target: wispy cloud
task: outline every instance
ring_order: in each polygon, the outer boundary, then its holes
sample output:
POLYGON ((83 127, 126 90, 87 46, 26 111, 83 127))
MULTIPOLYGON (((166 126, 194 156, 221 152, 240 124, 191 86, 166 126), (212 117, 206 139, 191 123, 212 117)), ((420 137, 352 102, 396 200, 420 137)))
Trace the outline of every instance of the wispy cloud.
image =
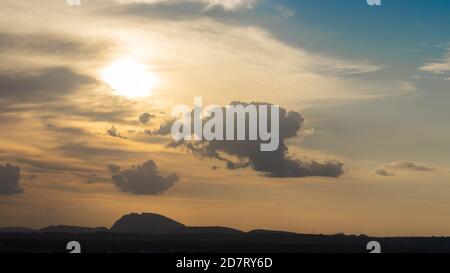
POLYGON ((275 6, 275 11, 283 17, 288 18, 294 16, 296 14, 296 10, 285 6, 283 5, 279 5, 279 4, 275 6))
POLYGON ((425 164, 416 162, 403 161, 399 161, 397 162, 393 162, 382 165, 376 168, 374 172, 375 175, 383 176, 387 177, 390 176, 394 176, 396 175, 396 171, 402 171, 429 172, 434 172, 438 170, 437 168, 429 166, 425 164))
POLYGON ((115 0, 121 3, 135 3, 158 4, 177 4, 189 2, 196 3, 194 2, 205 4, 205 9, 209 9, 217 6, 222 8, 225 10, 230 11, 240 9, 251 9, 255 7, 261 0, 115 0))
POLYGON ((209 7, 220 6, 224 8, 226 10, 232 10, 242 8, 248 9, 252 9, 260 0, 199 0, 203 2, 209 7))
POLYGON ((447 53, 441 61, 434 62, 430 62, 419 68, 422 71, 428 72, 436 74, 442 74, 449 73, 450 71, 450 52, 448 53, 447 53))

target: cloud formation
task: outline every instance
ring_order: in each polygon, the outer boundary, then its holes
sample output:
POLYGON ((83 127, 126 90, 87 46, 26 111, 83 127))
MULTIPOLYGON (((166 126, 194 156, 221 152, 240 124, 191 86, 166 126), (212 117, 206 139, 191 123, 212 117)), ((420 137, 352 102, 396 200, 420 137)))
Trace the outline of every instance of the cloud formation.
POLYGON ((175 173, 167 176, 163 176, 159 174, 159 171, 154 161, 150 160, 140 165, 134 166, 130 169, 127 169, 122 171, 120 167, 113 164, 108 165, 108 170, 111 174, 111 178, 116 187, 123 192, 139 195, 158 195, 163 193, 173 186, 180 179, 175 173))
POLYGON ((0 99, 20 100, 21 101, 27 100, 35 102, 38 101, 46 101, 53 98, 69 94, 84 85, 95 82, 94 78, 79 74, 66 67, 53 67, 31 72, 19 72, 4 74, 0 74, 0 99))
POLYGON ((363 58, 345 58, 313 52, 305 49, 300 45, 294 46, 279 39, 268 30, 242 18, 242 12, 230 14, 220 10, 200 13, 199 3, 187 2, 180 6, 139 4, 121 5, 111 8, 105 16, 125 17, 131 20, 148 20, 146 31, 149 41, 143 40, 142 44, 154 45, 157 41, 160 44, 171 44, 170 48, 161 47, 157 55, 151 56, 153 60, 160 61, 169 78, 175 79, 170 84, 173 89, 172 96, 176 96, 183 100, 199 95, 199 90, 207 90, 211 100, 222 104, 237 98, 241 100, 250 101, 255 98, 253 94, 257 93, 260 99, 266 101, 275 101, 285 104, 305 104, 326 103, 335 104, 341 101, 352 101, 364 99, 372 99, 385 96, 410 94, 411 86, 400 80, 391 80, 380 82, 376 80, 359 81, 357 77, 381 70, 384 66, 363 58), (211 73, 219 69, 222 73, 211 73), (187 73, 181 73, 177 71, 190 71, 187 73), (186 58, 179 58, 175 56, 183 56, 186 58), (201 70, 195 69, 202 66, 201 70), (191 50, 196 48, 201 50, 191 50))
POLYGON ((155 118, 156 116, 152 114, 146 113, 144 113, 139 116, 139 120, 142 124, 146 124, 151 121, 151 119, 155 118))
MULTIPOLYGON (((264 152, 260 150, 261 144, 265 143, 259 140, 253 141, 247 140, 241 141, 219 140, 188 142, 184 141, 172 142, 167 146, 174 148, 180 147, 188 150, 195 156, 202 158, 214 158, 226 162, 227 168, 231 170, 250 167, 256 171, 263 173, 268 177, 281 178, 318 176, 329 177, 338 177, 344 173, 343 164, 335 160, 330 160, 323 163, 308 159, 299 160, 293 157, 289 154, 289 150, 285 143, 287 139, 296 137, 304 123, 304 120, 300 113, 280 108, 279 119, 280 141, 278 149, 272 152, 264 152), (237 158, 237 161, 233 161, 229 156, 237 158)), ((166 135, 170 133, 170 126, 174 121, 168 121, 153 133, 158 134, 166 135)), ((252 103, 234 102, 230 105, 242 105, 245 107, 249 105, 254 105, 259 108, 262 105, 267 105, 269 109, 271 104, 267 103, 252 103)), ((248 119, 245 125, 247 134, 249 131, 249 123, 248 119)), ((224 132, 226 132, 226 123, 224 118, 224 132)), ((235 123, 235 132, 237 132, 237 123, 235 123)))
POLYGON ((450 71, 450 53, 447 53, 447 54, 442 61, 436 62, 430 62, 419 68, 419 69, 423 71, 432 73, 436 74, 440 74, 449 73, 450 71))
POLYGON ((31 54, 45 54, 48 56, 70 58, 74 58, 90 56, 98 56, 107 50, 111 43, 101 42, 96 41, 92 42, 85 42, 92 40, 82 39, 78 39, 64 34, 60 35, 52 33, 39 32, 37 33, 20 33, 0 32, 0 49, 3 51, 31 54))
POLYGON ((119 133, 118 129, 114 126, 112 126, 112 127, 106 130, 106 134, 112 137, 124 139, 126 139, 126 137, 124 137, 119 133))
POLYGON ((230 11, 240 9, 251 9, 255 7, 260 0, 186 0, 129 0, 117 0, 118 2, 123 3, 134 3, 157 4, 177 4, 189 2, 194 3, 200 3, 204 5, 206 10, 215 7, 220 7, 225 10, 230 11))
POLYGON ((170 119, 172 120, 167 120, 160 124, 159 128, 152 131, 148 131, 149 134, 159 135, 166 136, 170 134, 172 126, 175 121, 174 119, 170 119))
POLYGON ((199 0, 202 2, 206 4, 208 9, 209 8, 216 6, 218 6, 222 7, 226 10, 232 10, 245 8, 243 9, 251 9, 255 7, 256 5, 260 0, 199 0))
POLYGON ((283 17, 288 18, 293 16, 297 13, 296 12, 295 10, 282 5, 276 5, 275 7, 275 11, 283 17))
POLYGON ((4 166, 0 165, 0 195, 6 195, 19 194, 24 192, 24 190, 20 187, 19 182, 21 178, 20 173, 20 168, 17 167, 9 164, 7 164, 4 166))
POLYGON ((437 171, 437 169, 433 167, 427 166, 423 164, 414 162, 403 161, 399 161, 397 162, 393 162, 379 166, 374 172, 375 175, 383 176, 387 177, 396 175, 396 170, 408 171, 429 172, 433 172, 437 171))
POLYGON ((92 171, 92 169, 82 167, 74 166, 73 164, 59 160, 60 161, 51 161, 31 158, 15 157, 14 160, 20 163, 25 164, 29 166, 31 171, 40 173, 45 172, 78 172, 83 173, 92 171))
POLYGON ((68 142, 58 146, 55 150, 59 153, 63 155, 68 157, 73 158, 85 159, 87 154, 91 158, 98 158, 120 159, 126 157, 130 157, 134 156, 140 152, 133 151, 111 145, 111 143, 103 144, 96 143, 95 141, 81 141, 79 142, 68 142))

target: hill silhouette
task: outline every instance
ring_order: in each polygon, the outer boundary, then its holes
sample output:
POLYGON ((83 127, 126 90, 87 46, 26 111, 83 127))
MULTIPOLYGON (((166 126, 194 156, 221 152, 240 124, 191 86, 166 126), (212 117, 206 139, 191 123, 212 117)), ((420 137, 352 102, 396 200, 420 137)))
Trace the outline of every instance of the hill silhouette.
POLYGON ((340 253, 367 253, 366 244, 374 240, 381 243, 383 252, 450 253, 450 237, 425 237, 421 238, 409 237, 375 238, 364 235, 357 236, 340 234, 332 235, 315 235, 257 229, 249 232, 243 232, 235 229, 224 227, 194 227, 185 225, 162 215, 150 213, 131 213, 120 218, 109 228, 99 227, 95 228, 72 226, 52 226, 39 229, 33 229, 17 227, 0 228, 0 253, 21 252, 67 252, 66 247, 67 242, 76 240, 83 244, 83 252, 112 252, 177 253, 318 253, 340 253))
POLYGON ((173 234, 177 233, 182 234, 206 234, 242 234, 243 232, 233 228, 213 226, 215 227, 184 226, 185 225, 162 215, 151 213, 132 213, 123 216, 114 223, 111 228, 101 227, 87 227, 60 225, 46 227, 39 229, 35 229, 19 227, 12 227, 0 228, 0 233, 25 234, 34 233, 57 233, 80 234, 104 232, 128 234, 173 234))
POLYGON ((104 227, 99 227, 93 228, 87 227, 69 226, 60 225, 56 226, 51 226, 44 228, 40 229, 39 232, 43 232, 68 233, 76 234, 85 233, 90 233, 105 232, 109 231, 109 229, 104 227))
POLYGON ((0 233, 33 233, 37 231, 35 229, 19 227, 7 227, 3 228, 0 228, 0 233))
POLYGON ((180 232, 184 230, 186 226, 167 217, 158 214, 148 213, 136 214, 138 213, 132 213, 122 217, 114 223, 110 230, 111 232, 124 233, 134 233, 132 234, 141 233, 163 233, 180 232))

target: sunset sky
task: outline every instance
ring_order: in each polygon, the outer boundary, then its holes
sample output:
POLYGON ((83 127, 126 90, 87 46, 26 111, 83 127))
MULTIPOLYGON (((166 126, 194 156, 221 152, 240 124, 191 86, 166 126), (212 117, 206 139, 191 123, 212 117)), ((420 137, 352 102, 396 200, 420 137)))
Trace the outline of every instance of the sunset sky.
MULTIPOLYGON (((371 7, 363 0, 82 0, 80 6, 70 6, 63 0, 0 0, 0 227, 19 226, 38 228, 50 225, 109 226, 119 217, 130 212, 148 212, 159 213, 188 225, 201 226, 225 226, 246 230, 261 228, 307 233, 391 235, 450 235, 450 23, 450 0, 383 0, 380 7, 371 7), (287 110, 286 130, 294 133, 282 139, 289 150, 279 156, 301 171, 261 172, 256 158, 243 156, 251 165, 245 168, 230 169, 223 157, 238 160, 226 147, 219 151, 221 156, 195 155, 188 149, 169 144, 173 139, 164 131, 170 124, 172 107, 180 103, 193 106, 195 96, 202 96, 204 104, 226 105, 234 101, 273 103, 287 110), (129 172, 138 172, 136 181, 124 186, 121 179, 129 172), (18 167, 20 171, 20 181, 12 175, 18 167), (292 120, 301 124, 300 129, 291 126, 292 120)), ((264 162, 270 165, 277 160, 269 158, 264 162)))

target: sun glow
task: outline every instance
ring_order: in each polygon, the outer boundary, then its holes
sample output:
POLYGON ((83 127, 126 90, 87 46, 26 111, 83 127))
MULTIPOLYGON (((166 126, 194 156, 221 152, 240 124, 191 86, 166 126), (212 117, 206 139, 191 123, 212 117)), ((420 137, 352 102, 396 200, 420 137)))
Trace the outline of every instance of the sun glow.
POLYGON ((118 95, 130 98, 134 98, 143 97, 151 95, 153 91, 160 81, 155 74, 150 71, 143 65, 131 60, 125 59, 113 63, 102 71, 102 78, 118 95))

